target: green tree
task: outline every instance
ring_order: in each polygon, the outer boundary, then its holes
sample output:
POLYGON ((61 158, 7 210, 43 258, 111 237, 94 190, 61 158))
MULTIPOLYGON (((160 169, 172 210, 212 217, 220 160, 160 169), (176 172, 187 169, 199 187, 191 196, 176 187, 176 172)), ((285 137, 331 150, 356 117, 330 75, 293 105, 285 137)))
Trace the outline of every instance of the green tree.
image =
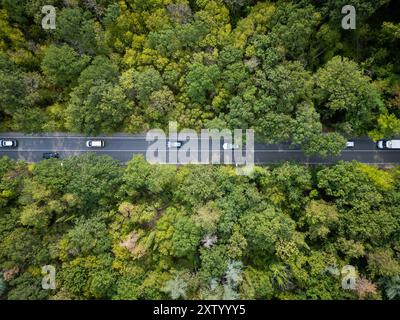
POLYGON ((389 277, 395 276, 399 274, 400 270, 400 263, 393 256, 393 252, 389 249, 384 249, 382 248, 368 254, 368 268, 373 276, 378 275, 389 277))
POLYGON ((169 124, 168 123, 168 115, 173 111, 176 104, 175 97, 172 91, 166 87, 162 87, 164 88, 158 91, 154 91, 150 96, 148 105, 145 111, 148 118, 149 119, 165 125, 169 124))
POLYGON ((71 229, 68 232, 60 241, 58 246, 60 250, 59 257, 60 255, 61 260, 65 261, 78 256, 81 257, 91 255, 99 255, 108 251, 111 247, 111 240, 108 235, 106 223, 98 217, 88 218, 80 218, 75 222, 75 226, 71 229))
POLYGON ((7 234, 2 240, 0 244, 0 261, 2 269, 9 268, 13 268, 16 266, 27 266, 34 261, 36 255, 40 246, 40 239, 36 236, 32 232, 20 227, 16 227, 7 234))
POLYGON ((341 152, 345 149, 347 140, 343 136, 338 133, 334 132, 330 132, 330 133, 312 136, 303 146, 303 149, 306 155, 319 155, 323 157, 332 156, 339 156, 341 152))
POLYGON ((303 215, 299 218, 299 225, 304 226, 308 229, 308 234, 311 240, 319 239, 323 239, 327 237, 332 231, 334 231, 339 219, 336 207, 333 205, 329 204, 322 200, 318 201, 312 200, 307 207, 303 215))
POLYGON ((194 256, 201 239, 201 234, 200 229, 196 225, 192 224, 190 218, 184 216, 176 219, 176 221, 174 224, 174 233, 172 239, 172 247, 174 251, 176 256, 181 257, 186 257, 190 259, 194 256))
POLYGON ((264 192, 270 197, 271 202, 295 213, 304 208, 308 201, 306 196, 312 188, 312 182, 310 173, 304 170, 303 167, 293 164, 286 163, 272 170, 271 175, 266 177, 262 183, 264 192))
POLYGON ((130 109, 129 103, 121 87, 115 85, 104 81, 100 81, 92 87, 91 86, 88 93, 85 87, 80 86, 73 90, 70 102, 67 107, 66 114, 67 128, 74 132, 82 132, 91 135, 102 133, 109 133, 120 128, 127 113, 130 109))
POLYGON ((5 57, 1 55, 0 58, 0 110, 1 112, 11 116, 17 109, 23 107, 25 103, 25 98, 27 94, 27 88, 25 84, 23 75, 21 71, 17 69, 14 65, 7 61, 5 57))
POLYGON ((375 141, 386 138, 392 138, 397 136, 400 135, 400 120, 393 114, 381 114, 378 118, 377 123, 378 121, 377 128, 373 130, 368 134, 375 141))
POLYGON ((126 275, 122 275, 117 278, 117 285, 116 293, 113 297, 113 299, 128 300, 137 300, 140 296, 140 286, 143 282, 145 275, 145 273, 142 269, 140 274, 126 275))
POLYGON ((311 64, 313 63, 311 49, 315 40, 313 39, 317 33, 317 27, 320 23, 322 17, 316 12, 314 7, 310 5, 306 6, 302 6, 290 3, 281 3, 272 17, 270 24, 271 31, 267 35, 269 46, 274 48, 275 50, 284 52, 287 60, 296 60, 311 64), (298 37, 299 33, 303 35, 303 37, 298 37))
POLYGON ((363 75, 356 63, 346 58, 336 56, 329 61, 323 68, 319 69, 315 76, 315 96, 321 116, 325 123, 342 127, 341 131, 348 134, 362 134, 371 127, 376 113, 383 110, 383 103, 377 90, 368 77, 363 75), (343 129, 345 124, 350 128, 343 129))
POLYGON ((318 187, 323 190, 327 195, 332 197, 341 198, 350 203, 352 198, 353 200, 355 196, 361 197, 364 190, 364 194, 372 188, 366 176, 356 169, 356 163, 349 163, 341 162, 333 167, 323 169, 317 173, 318 183, 318 187))
POLYGON ((173 192, 173 186, 174 188, 176 170, 173 166, 155 165, 151 165, 145 160, 143 156, 135 156, 127 163, 127 167, 123 176, 124 185, 122 187, 122 192, 129 196, 146 195, 169 196, 169 193, 173 192))
POLYGON ((206 249, 204 248, 200 249, 201 268, 199 272, 199 276, 203 281, 208 282, 214 279, 220 279, 224 276, 226 269, 228 259, 225 252, 226 250, 225 246, 217 245, 210 249, 206 249))
POLYGON ((211 95, 215 89, 216 82, 220 76, 220 71, 217 65, 206 66, 202 64, 198 63, 194 63, 189 67, 189 71, 186 77, 186 91, 188 96, 192 102, 202 104, 206 103, 207 99, 209 99, 211 95))
POLYGON ((90 85, 99 81, 103 80, 107 82, 111 82, 115 83, 117 81, 119 73, 118 67, 108 58, 104 56, 100 55, 94 58, 91 63, 88 67, 84 69, 79 77, 78 82, 79 85, 90 85))
POLYGON ((253 267, 248 267, 244 272, 244 280, 241 286, 241 294, 244 299, 271 299, 273 295, 273 289, 270 276, 266 271, 254 269, 253 267))
POLYGON ((190 167, 187 167, 180 171, 177 178, 182 181, 175 192, 175 196, 183 203, 186 205, 193 206, 209 202, 215 199, 222 194, 221 186, 217 185, 218 177, 215 167, 209 166, 207 167, 194 166, 190 167))
POLYGON ((109 156, 97 156, 92 153, 88 153, 81 156, 72 157, 65 161, 63 161, 63 165, 66 166, 68 171, 73 173, 72 177, 64 191, 67 193, 77 196, 81 204, 81 213, 89 213, 102 208, 111 208, 116 201, 114 193, 121 186, 121 168, 119 162, 110 158, 109 156))
POLYGON ((385 293, 390 300, 397 299, 400 297, 400 276, 396 275, 396 276, 390 278, 386 278, 383 283, 383 286, 385 290, 385 293))
POLYGON ((60 47, 52 45, 47 49, 41 64, 41 67, 46 76, 50 79, 50 81, 56 85, 60 86, 64 86, 76 80, 83 69, 85 68, 89 61, 89 57, 84 55, 80 56, 70 47, 68 45, 64 45, 60 47))
POLYGON ((244 236, 245 236, 249 246, 249 253, 247 254, 263 257, 269 257, 275 252, 275 245, 278 240, 283 240, 292 238, 295 233, 295 223, 287 216, 271 207, 262 211, 256 212, 247 212, 241 219, 241 224, 244 236))
POLYGON ((260 69, 256 71, 254 78, 248 80, 246 84, 242 84, 243 88, 240 95, 232 98, 227 105, 228 111, 226 118, 229 125, 233 128, 254 128, 260 141, 269 143, 284 142, 290 141, 294 145, 301 145, 310 137, 316 134, 321 134, 322 128, 318 114, 314 108, 311 95, 312 89, 311 75, 303 67, 299 62, 286 62, 273 66, 268 66, 264 70, 260 69))
POLYGON ((120 82, 122 87, 126 90, 127 94, 130 98, 135 98, 139 101, 143 103, 149 102, 150 97, 153 92, 161 90, 163 85, 163 80, 160 73, 152 67, 148 67, 141 71, 137 71, 133 69, 126 71, 122 76, 120 82))
POLYGON ((57 39, 65 41, 80 53, 87 53, 93 55, 106 52, 106 49, 102 40, 102 30, 100 26, 92 17, 91 13, 78 7, 79 8, 63 8, 57 15, 57 27, 55 31, 55 35, 57 39))
POLYGON ((10 281, 10 285, 11 289, 7 292, 7 298, 10 300, 45 300, 50 295, 49 291, 42 289, 41 284, 42 279, 41 276, 35 276, 28 272, 24 272, 22 275, 17 277, 10 281))
POLYGON ((116 278, 116 274, 112 271, 110 267, 106 269, 100 269, 93 273, 92 273, 90 281, 90 291, 93 297, 97 299, 107 299, 111 297, 114 293, 115 282, 116 278))
POLYGON ((12 130, 16 131, 20 131, 28 133, 35 133, 43 131, 43 125, 46 121, 45 115, 42 109, 35 107, 24 106, 19 108, 13 113, 13 117, 12 130))

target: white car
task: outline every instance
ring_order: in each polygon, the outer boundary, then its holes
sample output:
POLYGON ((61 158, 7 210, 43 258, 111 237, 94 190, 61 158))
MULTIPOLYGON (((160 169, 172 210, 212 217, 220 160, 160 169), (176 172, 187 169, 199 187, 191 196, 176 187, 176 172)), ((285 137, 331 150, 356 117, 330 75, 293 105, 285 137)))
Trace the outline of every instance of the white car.
POLYGON ((353 141, 349 141, 346 143, 346 147, 349 148, 354 148, 355 146, 355 142, 353 141))
POLYGON ((380 149, 400 149, 400 140, 379 140, 377 143, 377 148, 380 149))
POLYGON ((240 145, 230 143, 224 143, 223 145, 223 149, 226 150, 232 150, 241 148, 238 146, 240 145))
POLYGON ((89 148, 102 148, 106 145, 105 144, 104 140, 89 140, 86 142, 86 146, 89 148))
POLYGON ((183 143, 182 141, 168 141, 167 145, 169 149, 170 148, 178 148, 178 149, 182 147, 183 143))
POLYGON ((0 139, 0 148, 13 148, 17 147, 17 140, 11 139, 0 139))

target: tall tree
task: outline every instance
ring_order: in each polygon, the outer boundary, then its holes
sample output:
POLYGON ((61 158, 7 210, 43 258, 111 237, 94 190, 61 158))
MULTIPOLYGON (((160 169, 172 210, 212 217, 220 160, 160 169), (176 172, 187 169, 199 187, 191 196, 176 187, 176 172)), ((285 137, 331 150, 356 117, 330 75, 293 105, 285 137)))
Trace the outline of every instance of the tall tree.
POLYGON ((61 86, 65 86, 72 82, 76 80, 81 72, 86 66, 88 63, 90 58, 84 55, 80 56, 70 47, 68 45, 64 45, 60 47, 52 45, 46 50, 46 53, 42 61, 41 67, 46 76, 50 79, 50 81, 56 85, 61 86))

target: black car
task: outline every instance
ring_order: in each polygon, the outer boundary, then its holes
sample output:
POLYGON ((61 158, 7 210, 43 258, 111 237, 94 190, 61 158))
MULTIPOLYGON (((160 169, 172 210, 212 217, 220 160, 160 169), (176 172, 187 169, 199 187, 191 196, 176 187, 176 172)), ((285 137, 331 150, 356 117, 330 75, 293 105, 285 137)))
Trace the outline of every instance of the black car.
POLYGON ((47 152, 49 153, 44 153, 43 155, 43 159, 46 159, 57 158, 57 159, 61 156, 58 153, 54 152, 47 152))

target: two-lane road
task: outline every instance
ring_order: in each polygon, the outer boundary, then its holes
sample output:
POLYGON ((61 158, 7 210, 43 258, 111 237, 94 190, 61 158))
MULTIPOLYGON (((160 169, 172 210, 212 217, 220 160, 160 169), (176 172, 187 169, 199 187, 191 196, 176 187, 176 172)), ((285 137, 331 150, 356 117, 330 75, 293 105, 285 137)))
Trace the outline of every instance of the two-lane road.
MULTIPOLYGON (((94 152, 101 155, 108 155, 115 159, 124 163, 132 159, 135 154, 141 154, 145 155, 146 151, 150 144, 144 135, 134 135, 118 134, 111 136, 100 136, 92 139, 100 139, 105 140, 105 147, 101 149, 90 149, 86 147, 86 141, 92 138, 79 135, 63 134, 44 134, 26 135, 18 133, 1 133, 0 138, 10 138, 18 140, 18 148, 14 149, 0 149, 0 157, 6 155, 11 158, 33 162, 41 161, 43 153, 48 152, 58 152, 61 158, 65 158, 87 152, 94 152)), ((254 159, 256 164, 271 164, 286 161, 292 161, 307 164, 327 164, 334 163, 341 160, 348 161, 356 160, 363 163, 373 164, 381 166, 400 164, 400 150, 378 150, 374 142, 366 138, 354 139, 355 143, 355 148, 344 150, 340 156, 324 158, 316 157, 308 157, 303 154, 301 150, 290 148, 288 144, 267 145, 265 144, 255 144, 254 159)), ((218 151, 222 154, 222 141, 218 151)))
POLYGON ((119 135, 103 137, 98 137, 92 138, 83 136, 62 134, 47 135, 29 135, 6 133, 0 134, 0 138, 10 138, 18 140, 18 148, 14 149, 0 149, 0 156, 6 155, 14 159, 24 160, 30 162, 37 162, 42 160, 43 153, 50 152, 55 152, 59 153, 61 158, 65 158, 87 152, 94 152, 98 154, 107 154, 116 159, 124 163, 132 159, 134 154, 145 154, 149 144, 145 139, 145 136, 139 136, 119 135), (86 141, 90 139, 100 140, 99 139, 105 140, 105 147, 100 149, 90 148, 86 148, 86 141))

